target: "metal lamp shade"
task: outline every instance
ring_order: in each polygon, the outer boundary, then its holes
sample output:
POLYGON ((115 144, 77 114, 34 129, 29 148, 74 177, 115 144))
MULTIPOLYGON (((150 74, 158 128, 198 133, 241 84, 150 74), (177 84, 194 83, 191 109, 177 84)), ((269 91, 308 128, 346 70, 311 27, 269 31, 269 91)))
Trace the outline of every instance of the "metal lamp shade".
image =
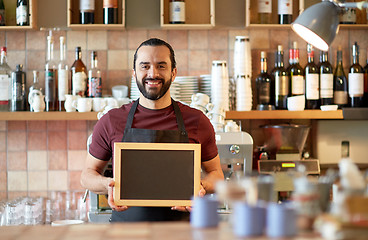
POLYGON ((307 42, 311 44, 320 50, 327 51, 330 44, 331 44, 339 30, 339 12, 340 10, 338 6, 331 2, 323 2, 313 5, 307 9, 293 22, 291 26, 294 31, 302 38, 307 42))

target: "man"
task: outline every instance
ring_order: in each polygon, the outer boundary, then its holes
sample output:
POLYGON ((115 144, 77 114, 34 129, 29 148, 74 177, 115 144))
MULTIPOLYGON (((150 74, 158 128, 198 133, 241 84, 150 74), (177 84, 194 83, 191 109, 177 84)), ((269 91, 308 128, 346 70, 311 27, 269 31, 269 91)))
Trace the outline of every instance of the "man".
POLYGON ((176 206, 171 208, 153 207, 137 207, 115 206, 112 195, 114 182, 111 178, 102 176, 103 170, 113 153, 114 142, 146 142, 201 143, 201 154, 202 168, 207 176, 201 180, 200 196, 213 192, 216 181, 223 180, 223 175, 218 154, 213 127, 208 119, 202 112, 172 100, 170 94, 170 86, 177 75, 177 71, 174 52, 171 46, 163 40, 152 38, 142 43, 137 49, 134 56, 133 72, 140 92, 140 98, 132 103, 124 105, 120 108, 111 110, 100 119, 95 126, 85 166, 81 176, 81 182, 82 186, 98 194, 108 194, 108 202, 113 211, 111 221, 157 221, 180 220, 186 217, 191 208, 176 206))

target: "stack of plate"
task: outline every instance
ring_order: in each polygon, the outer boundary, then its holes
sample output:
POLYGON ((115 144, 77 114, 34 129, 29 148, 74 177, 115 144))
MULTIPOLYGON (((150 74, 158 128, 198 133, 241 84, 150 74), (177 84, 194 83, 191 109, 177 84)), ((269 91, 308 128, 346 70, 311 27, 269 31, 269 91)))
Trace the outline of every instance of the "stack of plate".
POLYGON ((180 86, 181 86, 179 82, 173 81, 175 82, 172 82, 170 89, 170 93, 172 98, 177 101, 181 100, 180 99, 180 86))
POLYGON ((199 92, 203 93, 207 95, 211 98, 211 75, 200 75, 200 81, 199 88, 199 92))
POLYGON ((140 94, 139 96, 140 92, 137 86, 135 77, 132 76, 131 81, 130 97, 130 99, 135 100, 138 98, 139 98, 140 94))
POLYGON ((177 76, 174 82, 179 83, 180 87, 180 95, 179 95, 177 100, 178 100, 187 104, 190 104, 192 100, 191 101, 191 96, 196 93, 198 92, 198 77, 196 76, 177 76))

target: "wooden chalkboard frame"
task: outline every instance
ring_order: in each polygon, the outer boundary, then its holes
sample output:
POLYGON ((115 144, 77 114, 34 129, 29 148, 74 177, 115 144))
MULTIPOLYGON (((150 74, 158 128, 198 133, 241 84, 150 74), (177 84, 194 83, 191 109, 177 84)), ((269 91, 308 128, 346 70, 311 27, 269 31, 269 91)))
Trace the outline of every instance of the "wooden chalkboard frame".
MULTIPOLYGON (((200 188, 201 166, 201 144, 177 143, 141 143, 119 142, 114 142, 114 162, 113 166, 115 185, 113 195, 114 193, 114 201, 116 205, 123 206, 169 206, 192 206, 192 197, 196 197, 199 193, 200 188), (139 158, 139 160, 142 164, 142 160, 148 167, 152 157, 152 153, 163 154, 167 153, 176 155, 174 162, 181 158, 190 156, 191 160, 187 170, 188 171, 193 171, 193 175, 188 174, 188 179, 183 180, 191 183, 190 186, 184 186, 185 189, 192 188, 194 192, 190 192, 190 197, 183 199, 166 199, 164 195, 158 199, 146 197, 143 200, 140 196, 132 198, 123 196, 123 186, 125 185, 127 190, 133 186, 128 184, 132 182, 132 178, 128 179, 124 179, 122 175, 122 166, 126 166, 125 163, 132 159, 125 159, 122 153, 125 151, 125 156, 132 155, 129 150, 138 151, 137 154, 143 154, 150 153, 147 158, 139 158)), ((165 162, 164 167, 161 171, 171 171, 176 170, 174 164, 170 165, 170 162, 165 162)), ((183 189, 183 186, 174 186, 179 189, 183 189)), ((165 194, 168 191, 161 191, 161 194, 165 194)), ((139 195, 140 193, 133 192, 135 196, 139 195)), ((148 190, 144 193, 142 190, 142 195, 147 194, 148 190)), ((167 178, 163 183, 167 184, 167 178)), ((175 182, 171 182, 169 183, 175 185, 175 182)), ((177 181, 174 179, 170 179, 171 181, 177 181)), ((134 188, 134 191, 139 189, 134 188)), ((181 164, 185 164, 182 161, 181 164)))

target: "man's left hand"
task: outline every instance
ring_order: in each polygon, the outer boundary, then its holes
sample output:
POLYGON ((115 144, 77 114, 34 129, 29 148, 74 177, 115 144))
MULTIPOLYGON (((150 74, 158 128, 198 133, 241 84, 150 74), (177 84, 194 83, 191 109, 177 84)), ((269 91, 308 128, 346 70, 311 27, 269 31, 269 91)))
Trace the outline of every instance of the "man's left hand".
MULTIPOLYGON (((175 206, 171 208, 171 210, 175 210, 185 212, 190 212, 192 208, 191 206, 175 206)), ((206 193, 206 191, 202 185, 201 186, 198 196, 199 197, 204 197, 206 193)))

